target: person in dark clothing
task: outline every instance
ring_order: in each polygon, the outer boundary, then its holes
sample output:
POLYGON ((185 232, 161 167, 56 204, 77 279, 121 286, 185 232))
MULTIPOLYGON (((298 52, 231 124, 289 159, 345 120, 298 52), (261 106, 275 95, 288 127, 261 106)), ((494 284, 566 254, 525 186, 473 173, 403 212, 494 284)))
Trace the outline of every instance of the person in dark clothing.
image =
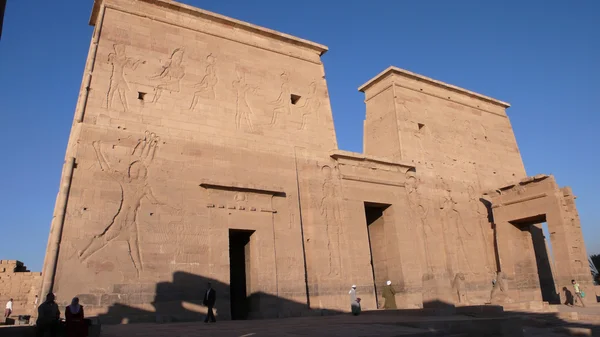
POLYGON ((79 304, 79 298, 75 297, 72 301, 71 305, 67 306, 65 311, 66 323, 66 337, 87 337, 88 333, 88 327, 84 319, 84 310, 83 306, 79 304))
POLYGON ((208 324, 209 318, 212 323, 216 322, 216 319, 214 315, 213 309, 216 299, 216 293, 214 289, 212 289, 212 286, 210 282, 208 284, 208 288, 205 293, 203 301, 203 305, 205 305, 208 309, 207 315, 204 322, 208 324))
POLYGON ((38 307, 38 317, 36 322, 36 326, 37 330, 36 332, 38 337, 44 337, 46 336, 53 337, 57 336, 58 328, 59 327, 60 311, 58 306, 55 301, 55 297, 53 293, 49 293, 46 298, 46 301, 38 307))

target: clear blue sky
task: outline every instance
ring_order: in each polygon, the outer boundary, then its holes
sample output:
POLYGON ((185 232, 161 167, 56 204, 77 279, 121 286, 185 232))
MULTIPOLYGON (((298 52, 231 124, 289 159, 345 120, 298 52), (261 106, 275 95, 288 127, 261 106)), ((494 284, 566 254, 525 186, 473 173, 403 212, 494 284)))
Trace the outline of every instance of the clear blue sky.
MULTIPOLYGON (((246 0, 211 1, 186 0, 192 5, 327 45, 331 50, 323 57, 340 148, 360 152, 362 148, 363 95, 356 88, 391 64, 512 103, 508 111, 528 174, 553 173, 561 185, 570 185, 578 197, 577 202, 589 253, 600 253, 600 213, 596 210, 600 185, 598 140, 600 84, 600 0, 567 1, 561 0, 495 1, 466 0, 446 1, 356 1, 316 1, 246 0)), ((8 0, 3 35, 0 41, 0 110, 2 118, 0 137, 0 178, 0 259, 20 259, 33 270, 41 270, 63 159, 92 31, 88 22, 93 0, 8 0)))

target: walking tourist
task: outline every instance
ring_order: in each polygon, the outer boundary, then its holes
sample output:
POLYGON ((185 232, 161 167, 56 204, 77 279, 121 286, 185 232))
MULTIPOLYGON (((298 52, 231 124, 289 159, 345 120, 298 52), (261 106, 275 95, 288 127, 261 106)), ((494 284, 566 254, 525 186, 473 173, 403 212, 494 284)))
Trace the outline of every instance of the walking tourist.
POLYGON ((395 298, 395 290, 392 286, 390 281, 389 279, 383 289, 382 295, 384 299, 384 309, 397 309, 395 298))
POLYGON ((36 322, 37 326, 37 337, 56 337, 58 330, 60 315, 60 311, 58 306, 55 301, 55 297, 53 293, 49 293, 46 298, 46 301, 38 307, 38 317, 36 322))
POLYGON ((352 287, 350 291, 349 290, 350 300, 351 310, 352 314, 356 316, 360 314, 361 310, 360 301, 362 300, 356 296, 356 285, 352 285, 352 287))
POLYGON ((572 280, 573 287, 576 295, 575 300, 580 302, 582 307, 586 307, 585 306, 583 299, 584 295, 583 291, 581 291, 579 284, 574 280, 572 280))
POLYGON ((66 337, 87 337, 88 329, 87 325, 84 319, 84 312, 83 307, 79 303, 79 298, 76 297, 72 299, 71 305, 67 306, 65 311, 66 321, 66 337))
POLYGON ((205 293, 203 301, 203 306, 204 304, 207 308, 207 315, 204 322, 208 324, 209 320, 214 323, 216 322, 216 319, 214 315, 213 309, 216 299, 216 295, 215 291, 216 290, 212 289, 212 286, 210 282, 208 284, 208 288, 205 293))
POLYGON ((8 319, 10 316, 13 310, 13 299, 11 298, 7 303, 5 308, 4 317, 6 319, 8 319))

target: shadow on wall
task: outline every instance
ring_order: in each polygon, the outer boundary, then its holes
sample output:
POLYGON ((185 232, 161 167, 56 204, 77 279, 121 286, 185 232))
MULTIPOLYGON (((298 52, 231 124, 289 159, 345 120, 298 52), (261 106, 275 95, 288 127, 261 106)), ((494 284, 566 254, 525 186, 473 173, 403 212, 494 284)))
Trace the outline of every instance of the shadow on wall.
MULTIPOLYGON (((306 316, 321 316, 341 313, 341 311, 319 309, 312 310, 304 303, 289 300, 273 295, 260 292, 256 292, 246 296, 245 282, 234 282, 234 286, 209 278, 185 272, 175 272, 173 276, 173 282, 163 282, 156 284, 154 292, 150 289, 144 291, 145 286, 139 285, 137 293, 124 290, 137 285, 123 285, 123 289, 116 294, 104 294, 102 298, 113 298, 116 303, 109 306, 106 314, 99 315, 100 324, 111 324, 145 322, 175 322, 204 320, 206 316, 206 309, 203 305, 203 300, 209 281, 216 293, 216 300, 214 311, 217 320, 242 319, 255 319, 289 317, 306 316), (154 307, 154 311, 137 308, 149 303, 154 307)), ((85 295, 79 295, 83 305, 85 305, 85 295)), ((114 290, 122 288, 117 285, 114 290)))

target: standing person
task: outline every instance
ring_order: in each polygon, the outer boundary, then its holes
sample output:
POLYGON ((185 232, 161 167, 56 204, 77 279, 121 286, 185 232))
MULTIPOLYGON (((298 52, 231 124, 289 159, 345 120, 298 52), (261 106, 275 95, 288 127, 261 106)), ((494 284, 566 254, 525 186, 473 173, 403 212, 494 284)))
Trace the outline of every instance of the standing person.
POLYGON ((350 299, 351 311, 354 316, 356 316, 360 314, 361 310, 360 304, 360 300, 361 299, 356 296, 356 285, 352 285, 352 287, 350 291, 349 290, 350 299))
POLYGON ((582 307, 585 307, 585 305, 583 301, 583 297, 582 292, 578 283, 574 280, 572 280, 572 285, 573 285, 576 296, 576 299, 580 302, 582 307))
POLYGON ((210 282, 207 285, 208 287, 205 293, 203 301, 203 305, 207 306, 208 310, 207 311, 207 315, 204 322, 208 323, 209 320, 214 323, 216 322, 216 319, 214 315, 213 309, 216 299, 216 293, 214 289, 212 289, 212 286, 210 282))
POLYGON ((37 337, 43 337, 47 336, 52 337, 56 337, 57 335, 59 319, 60 319, 60 311, 58 306, 55 301, 55 297, 53 293, 49 293, 46 298, 46 301, 38 307, 38 317, 36 322, 37 326, 37 337))
POLYGON ((10 299, 7 303, 5 308, 4 317, 6 321, 10 316, 13 310, 13 300, 11 297, 10 299))
POLYGON ((72 299, 71 305, 67 306, 65 311, 66 321, 66 337, 87 337, 88 329, 86 324, 84 320, 84 312, 83 307, 79 303, 79 299, 76 297, 72 299))
POLYGON ((37 315, 37 309, 39 302, 39 300, 38 295, 35 295, 33 306, 31 313, 31 316, 29 322, 30 325, 34 325, 34 319, 37 315))
POLYGON ((395 294, 396 292, 394 288, 392 287, 391 282, 392 281, 388 280, 382 291, 382 296, 385 300, 384 305, 384 309, 397 309, 395 298, 395 294))

